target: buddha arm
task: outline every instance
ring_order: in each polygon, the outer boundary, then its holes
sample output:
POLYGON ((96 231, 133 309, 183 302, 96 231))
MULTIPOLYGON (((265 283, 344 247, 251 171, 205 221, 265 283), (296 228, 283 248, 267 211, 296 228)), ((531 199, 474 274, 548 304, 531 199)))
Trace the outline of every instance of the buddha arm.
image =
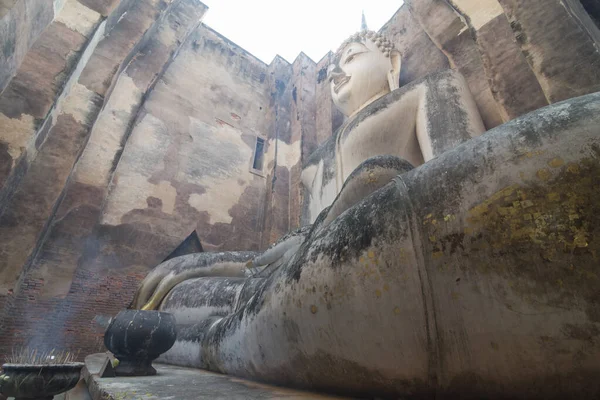
POLYGON ((430 133, 431 126, 428 122, 427 97, 425 94, 425 88, 419 88, 421 93, 417 107, 415 126, 415 131, 417 139, 423 157, 424 163, 430 160, 434 157, 433 150, 431 132, 430 133))
POLYGON ((476 104, 464 78, 458 71, 450 70, 442 74, 431 76, 424 80, 418 89, 419 93, 416 115, 416 136, 425 162, 446 152, 474 137, 481 135, 485 130, 476 104))
POLYGON ((303 170, 301 174, 301 181, 304 186, 308 190, 310 194, 312 194, 314 181, 316 177, 316 174, 318 170, 318 165, 310 165, 303 170))
POLYGON ((201 277, 244 277, 248 262, 259 254, 254 252, 241 252, 207 253, 202 252, 185 255, 173 258, 160 264, 151 271, 142 282, 136 293, 130 308, 150 310, 157 309, 164 298, 174 286, 186 280, 201 277))

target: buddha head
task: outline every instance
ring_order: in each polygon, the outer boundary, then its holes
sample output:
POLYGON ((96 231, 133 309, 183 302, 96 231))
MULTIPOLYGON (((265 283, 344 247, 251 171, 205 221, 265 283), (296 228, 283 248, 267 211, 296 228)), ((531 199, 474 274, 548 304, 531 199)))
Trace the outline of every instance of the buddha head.
POLYGON ((374 31, 365 30, 355 34, 342 43, 335 55, 333 63, 329 66, 328 75, 333 101, 343 114, 351 117, 363 108, 377 99, 399 87, 399 77, 401 61, 400 54, 389 40, 374 31))

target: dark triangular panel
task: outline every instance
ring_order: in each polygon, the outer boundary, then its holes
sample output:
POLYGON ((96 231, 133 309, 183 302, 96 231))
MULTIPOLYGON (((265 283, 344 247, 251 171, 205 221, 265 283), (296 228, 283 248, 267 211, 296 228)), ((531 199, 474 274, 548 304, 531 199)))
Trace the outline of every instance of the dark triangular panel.
POLYGON ((176 257, 188 254, 203 252, 203 249, 201 243, 195 230, 181 243, 180 245, 167 256, 163 262, 176 257))

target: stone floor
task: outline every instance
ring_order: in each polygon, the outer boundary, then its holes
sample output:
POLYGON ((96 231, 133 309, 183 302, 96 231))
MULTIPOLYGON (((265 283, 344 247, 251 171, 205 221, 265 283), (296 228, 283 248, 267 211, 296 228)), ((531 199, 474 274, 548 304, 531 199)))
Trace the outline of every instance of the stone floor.
MULTIPOLYGON (((146 400, 169 399, 177 400, 196 399, 277 399, 295 400, 342 399, 339 397, 327 396, 272 386, 200 370, 159 364, 153 364, 158 372, 156 376, 144 377, 99 378, 98 373, 107 355, 102 353, 88 356, 85 360, 86 366, 82 374, 87 383, 92 400, 146 400)), ((67 396, 67 399, 79 400, 80 397, 67 396)))

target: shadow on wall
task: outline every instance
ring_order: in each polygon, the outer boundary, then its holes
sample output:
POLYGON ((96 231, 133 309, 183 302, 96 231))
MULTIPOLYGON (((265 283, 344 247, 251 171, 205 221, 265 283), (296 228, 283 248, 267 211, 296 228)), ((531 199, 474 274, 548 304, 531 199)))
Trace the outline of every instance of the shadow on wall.
POLYGON ((583 7, 597 27, 600 29, 600 0, 579 0, 583 7))

